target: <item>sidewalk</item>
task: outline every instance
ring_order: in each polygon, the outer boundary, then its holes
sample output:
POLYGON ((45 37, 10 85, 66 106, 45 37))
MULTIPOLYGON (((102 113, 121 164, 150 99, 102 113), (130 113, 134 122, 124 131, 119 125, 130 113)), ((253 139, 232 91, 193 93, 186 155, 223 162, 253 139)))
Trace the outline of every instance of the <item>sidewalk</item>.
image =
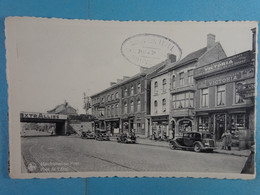
MULTIPOLYGON (((236 147, 232 147, 232 149, 230 150, 222 150, 220 145, 218 143, 217 145, 218 147, 215 151, 214 149, 214 153, 226 154, 227 155, 241 156, 248 157, 250 155, 251 151, 249 150, 240 150, 236 147)), ((165 141, 157 141, 151 140, 147 138, 142 138, 138 137, 136 141, 137 144, 153 146, 163 147, 167 148, 171 148, 169 146, 169 142, 165 141)), ((116 137, 110 137, 110 140, 117 142, 116 137)))

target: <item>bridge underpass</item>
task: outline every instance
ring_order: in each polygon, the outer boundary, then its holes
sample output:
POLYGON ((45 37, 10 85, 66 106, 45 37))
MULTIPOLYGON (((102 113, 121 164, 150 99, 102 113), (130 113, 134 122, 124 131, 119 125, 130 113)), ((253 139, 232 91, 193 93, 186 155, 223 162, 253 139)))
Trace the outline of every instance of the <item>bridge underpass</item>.
POLYGON ((66 135, 68 127, 67 115, 53 114, 45 113, 27 112, 21 112, 20 115, 20 122, 23 123, 30 123, 45 124, 43 123, 50 124, 56 124, 54 125, 56 126, 52 125, 54 131, 53 135, 66 135))

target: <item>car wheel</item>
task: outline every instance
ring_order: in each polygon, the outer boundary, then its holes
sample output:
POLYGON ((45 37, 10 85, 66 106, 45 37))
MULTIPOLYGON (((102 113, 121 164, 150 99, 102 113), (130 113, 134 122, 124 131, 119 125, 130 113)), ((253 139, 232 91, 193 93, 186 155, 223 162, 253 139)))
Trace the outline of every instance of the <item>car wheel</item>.
POLYGON ((174 143, 171 143, 170 146, 170 148, 174 150, 175 148, 176 150, 176 147, 174 143))
POLYGON ((200 152, 201 151, 201 147, 199 143, 196 143, 194 146, 194 151, 196 152, 200 152))

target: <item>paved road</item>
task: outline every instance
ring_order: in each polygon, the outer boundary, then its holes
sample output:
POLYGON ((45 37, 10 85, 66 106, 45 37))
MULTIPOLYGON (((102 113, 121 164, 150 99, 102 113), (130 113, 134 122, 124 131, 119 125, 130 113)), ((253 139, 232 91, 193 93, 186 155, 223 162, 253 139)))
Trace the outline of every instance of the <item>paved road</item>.
MULTIPOLYGON (((197 172, 240 173, 246 163, 247 157, 242 157, 222 154, 212 153, 196 153, 191 151, 173 150, 166 148, 136 144, 125 144, 108 141, 84 140, 77 137, 65 136, 47 136, 43 137, 22 137, 22 153, 24 160, 25 167, 27 167, 30 162, 35 162, 38 166, 37 172, 71 172, 78 171, 82 172, 93 171, 154 171, 197 172)), ((24 167, 22 171, 26 171, 24 167)))

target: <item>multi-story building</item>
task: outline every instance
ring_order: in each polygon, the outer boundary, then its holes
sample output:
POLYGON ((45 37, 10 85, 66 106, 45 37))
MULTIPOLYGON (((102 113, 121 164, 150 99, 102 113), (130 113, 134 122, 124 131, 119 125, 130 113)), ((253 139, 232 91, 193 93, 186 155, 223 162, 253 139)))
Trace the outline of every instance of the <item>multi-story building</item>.
POLYGON ((207 46, 201 49, 191 53, 178 62, 168 64, 152 78, 151 85, 151 122, 150 135, 156 132, 160 136, 166 133, 169 138, 184 131, 190 131, 194 130, 194 115, 195 117, 194 107, 195 91, 196 89, 193 76, 193 71, 197 66, 209 63, 226 57, 226 55, 220 43, 215 42, 215 36, 211 34, 208 34, 207 39, 207 46))
POLYGON ((240 148, 248 148, 253 142, 255 123, 255 64, 255 46, 256 42, 255 37, 255 29, 252 29, 253 35, 253 44, 252 51, 243 52, 203 66, 199 66, 194 73, 194 78, 197 84, 195 109, 196 115, 196 127, 197 131, 207 131, 214 135, 216 140, 220 140, 222 135, 226 130, 230 130, 234 140, 237 140, 240 148))
POLYGON ((95 128, 105 129, 112 133, 116 133, 133 130, 140 136, 146 136, 147 132, 147 122, 144 117, 150 112, 150 76, 154 74, 165 66, 165 61, 150 68, 141 67, 140 71, 141 72, 131 77, 124 77, 116 83, 111 83, 111 87, 104 90, 96 94, 91 96, 92 108, 92 113, 95 118, 95 128))

